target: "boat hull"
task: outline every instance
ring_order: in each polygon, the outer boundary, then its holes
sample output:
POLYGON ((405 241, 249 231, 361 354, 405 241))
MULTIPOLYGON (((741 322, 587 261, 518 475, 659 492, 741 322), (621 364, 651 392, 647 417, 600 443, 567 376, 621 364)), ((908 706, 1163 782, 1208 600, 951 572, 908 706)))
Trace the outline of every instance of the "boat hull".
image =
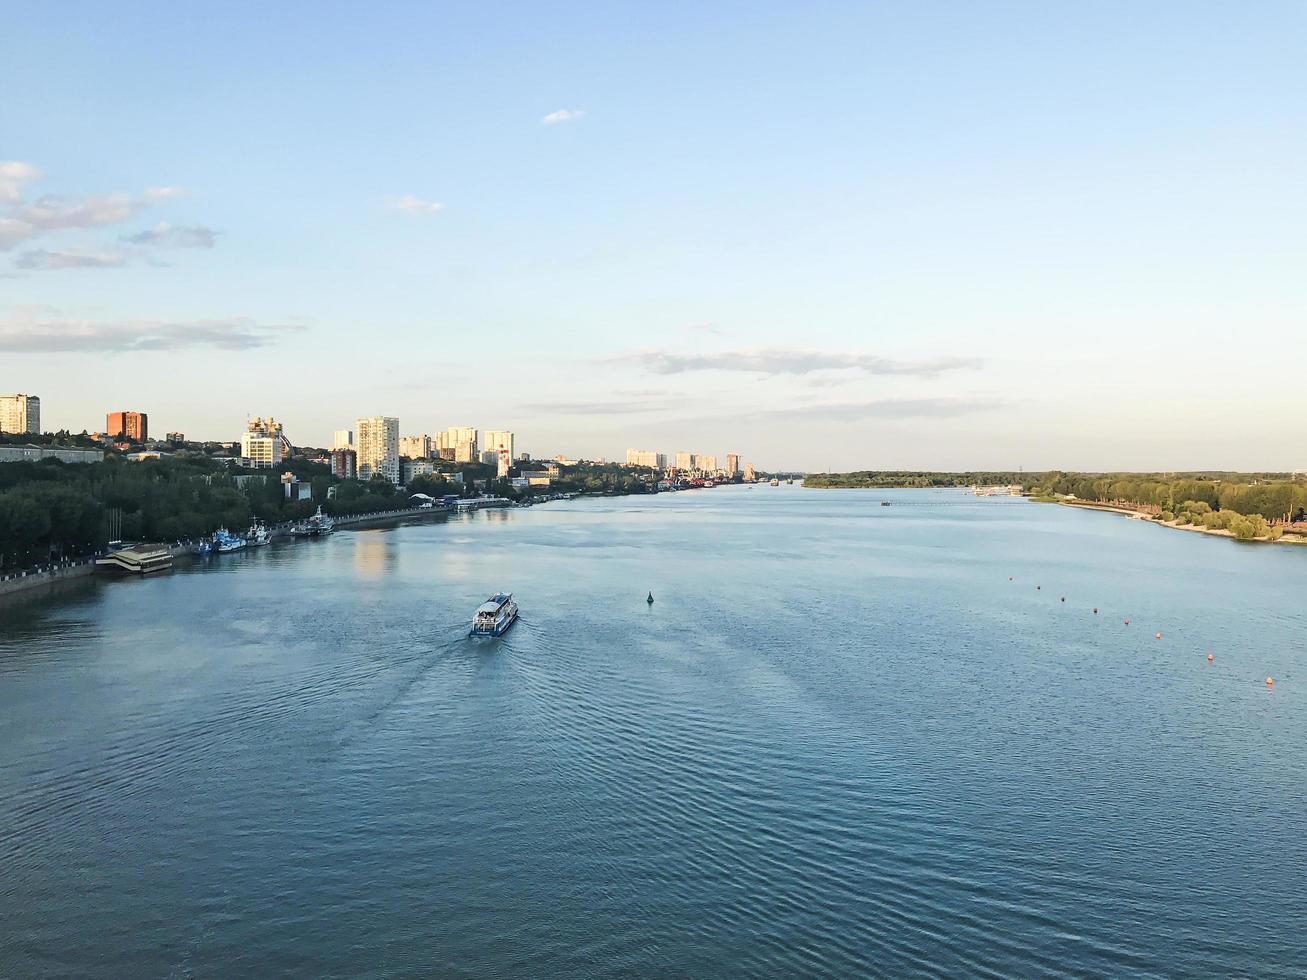
POLYGON ((469 636, 500 637, 509 630, 518 617, 518 613, 516 608, 492 627, 479 627, 474 625, 469 632, 469 636))

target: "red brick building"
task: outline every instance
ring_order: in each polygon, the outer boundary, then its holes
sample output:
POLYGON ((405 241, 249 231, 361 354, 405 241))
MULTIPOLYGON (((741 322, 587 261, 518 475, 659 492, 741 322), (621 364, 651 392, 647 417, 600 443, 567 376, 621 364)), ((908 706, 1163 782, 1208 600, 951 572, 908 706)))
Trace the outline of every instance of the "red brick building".
POLYGON ((129 440, 135 442, 144 443, 148 438, 148 416, 144 413, 129 411, 123 411, 110 413, 106 417, 106 434, 114 439, 129 440))

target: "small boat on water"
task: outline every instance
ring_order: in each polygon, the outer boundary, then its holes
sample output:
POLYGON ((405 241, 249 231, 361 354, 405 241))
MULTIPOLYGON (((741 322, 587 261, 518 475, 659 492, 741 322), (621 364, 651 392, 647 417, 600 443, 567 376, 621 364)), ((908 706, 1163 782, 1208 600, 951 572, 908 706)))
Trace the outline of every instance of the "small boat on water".
POLYGON ((775 478, 770 480, 770 486, 775 487, 779 486, 779 480, 775 478))
POLYGON ((246 535, 246 540, 249 546, 254 547, 265 545, 271 542, 271 534, 267 527, 263 522, 256 520, 251 526, 246 535))
POLYGON ((323 512, 320 505, 316 512, 305 523, 306 532, 308 536, 318 536, 331 533, 334 529, 334 523, 331 517, 323 512))
POLYGON ((500 636, 509 629, 516 620, 518 613, 518 607, 511 593, 497 593, 484 602, 475 612, 469 636, 500 636))
POLYGON ((891 506, 891 501, 885 500, 880 501, 880 506, 891 506))
POLYGON ((203 538, 196 547, 195 554, 200 557, 206 557, 210 555, 214 552, 214 544, 211 538, 203 538))
POLYGON ((225 528, 219 528, 213 535, 213 543, 217 553, 224 553, 242 550, 246 547, 246 539, 241 536, 232 534, 225 528))

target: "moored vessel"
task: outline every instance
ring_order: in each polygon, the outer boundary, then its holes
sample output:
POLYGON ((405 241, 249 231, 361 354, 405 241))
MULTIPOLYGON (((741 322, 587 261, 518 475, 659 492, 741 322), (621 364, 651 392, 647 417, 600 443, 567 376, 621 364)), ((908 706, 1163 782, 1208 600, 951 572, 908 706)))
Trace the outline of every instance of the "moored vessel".
POLYGON ((305 523, 306 533, 310 536, 318 536, 331 533, 334 529, 334 523, 331 517, 323 512, 320 505, 316 512, 305 523))
POLYGON ((254 547, 265 545, 271 542, 271 534, 267 526, 261 521, 256 520, 251 526, 246 535, 246 540, 249 546, 254 547))
POLYGON ((511 593, 497 593, 484 602, 475 612, 469 635, 478 636, 501 636, 516 620, 518 613, 518 607, 511 593))
POLYGON ((241 536, 232 534, 225 528, 220 528, 213 534, 213 543, 217 553, 226 553, 241 550, 246 547, 246 539, 241 536))

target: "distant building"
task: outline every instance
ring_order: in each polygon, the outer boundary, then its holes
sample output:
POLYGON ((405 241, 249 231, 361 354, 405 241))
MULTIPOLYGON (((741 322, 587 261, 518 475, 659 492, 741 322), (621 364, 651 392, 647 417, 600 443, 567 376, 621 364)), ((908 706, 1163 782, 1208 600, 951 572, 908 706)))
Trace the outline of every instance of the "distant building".
POLYGON ((40 399, 36 396, 21 394, 0 396, 0 433, 29 434, 39 434, 41 430, 40 417, 40 399))
POLYGON ((44 459, 57 459, 67 463, 90 463, 103 461, 105 456, 104 451, 80 448, 48 447, 29 445, 8 445, 0 447, 0 462, 37 461, 44 459))
POLYGON ((630 466, 635 466, 663 470, 667 465, 667 455, 651 450, 627 449, 626 464, 630 466))
POLYGON ((677 470, 690 471, 697 469, 696 455, 690 452, 678 451, 675 455, 675 467, 677 470))
POLYGON ((144 413, 132 411, 119 411, 106 414, 106 434, 115 438, 141 443, 145 442, 148 438, 148 416, 144 413))
POLYGON ((415 460, 420 459, 428 459, 431 454, 431 437, 424 434, 413 436, 403 436, 400 440, 400 455, 408 457, 415 460))
POLYGON ((283 491, 285 499, 292 502, 312 500, 312 487, 311 482, 301 480, 292 473, 287 472, 282 474, 283 491))
POLYGON ((329 454, 332 475, 339 479, 357 479, 357 459, 355 450, 351 448, 335 448, 329 454))
POLYGON ((753 465, 750 463, 745 464, 743 478, 747 482, 752 482, 756 480, 756 477, 753 465))
POLYGON ((178 432, 168 432, 165 437, 166 441, 174 445, 180 445, 186 442, 184 433, 178 432))
POLYGON ((739 455, 735 453, 728 453, 726 456, 726 475, 733 478, 740 474, 739 459, 739 455))
POLYGON ((460 462, 475 462, 479 460, 478 443, 478 430, 474 427, 467 427, 451 427, 445 431, 441 449, 453 449, 453 460, 460 462))
POLYGON ((332 449, 351 449, 355 448, 354 435, 354 431, 349 429, 337 430, 334 432, 332 449))
POLYGON ((484 450, 494 454, 491 465, 497 465, 502 450, 507 450, 508 458, 512 461, 514 452, 514 435, 511 431, 499 430, 487 430, 480 444, 484 450))
POLYGON ((375 475, 380 475, 398 485, 401 478, 399 462, 399 423, 398 418, 376 416, 359 419, 355 425, 358 478, 364 481, 370 480, 375 475))
POLYGON ((411 482, 417 476, 433 474, 435 470, 434 465, 430 459, 415 459, 410 458, 401 460, 401 471, 404 484, 411 482))
POLYGON ((248 460, 250 466, 260 468, 274 468, 291 455, 292 448, 283 430, 282 424, 270 416, 266 419, 258 417, 246 421, 246 430, 240 441, 240 453, 242 458, 248 460))
POLYGON ((520 479, 525 480, 527 486, 541 486, 548 487, 552 481, 552 477, 557 475, 556 473, 552 474, 547 471, 522 471, 520 475, 520 479))
POLYGON ((517 454, 516 459, 519 462, 531 462, 531 454, 524 452, 517 454))
POLYGON ((715 473, 717 470, 717 460, 715 456, 700 455, 695 457, 696 468, 702 472, 707 473, 715 473))

